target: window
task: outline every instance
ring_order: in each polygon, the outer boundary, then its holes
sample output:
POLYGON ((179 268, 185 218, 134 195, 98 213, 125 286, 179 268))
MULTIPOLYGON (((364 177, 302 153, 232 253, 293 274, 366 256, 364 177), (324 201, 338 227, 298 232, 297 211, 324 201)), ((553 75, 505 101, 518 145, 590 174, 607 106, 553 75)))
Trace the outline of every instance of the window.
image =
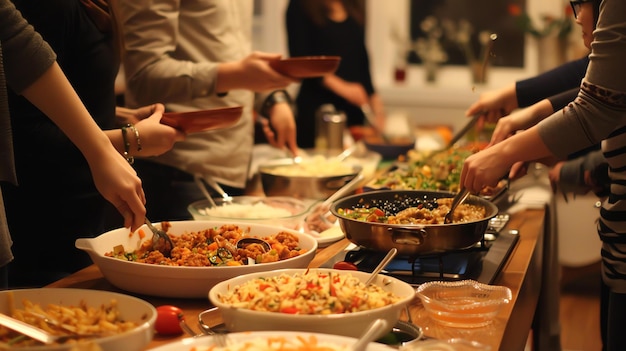
MULTIPOLYGON (((433 16, 439 24, 443 22, 457 26, 463 21, 468 21, 472 27, 470 39, 470 46, 474 52, 480 52, 479 32, 497 33, 498 38, 494 43, 491 60, 493 66, 520 68, 524 68, 524 53, 525 47, 524 34, 508 12, 509 3, 505 1, 483 0, 410 0, 410 35, 413 42, 427 35, 421 25, 426 18, 433 16)), ((465 65, 467 61, 461 46, 445 33, 442 33, 440 43, 448 58, 444 65, 465 65)), ((420 64, 422 61, 415 51, 410 51, 408 59, 410 63, 420 64)))

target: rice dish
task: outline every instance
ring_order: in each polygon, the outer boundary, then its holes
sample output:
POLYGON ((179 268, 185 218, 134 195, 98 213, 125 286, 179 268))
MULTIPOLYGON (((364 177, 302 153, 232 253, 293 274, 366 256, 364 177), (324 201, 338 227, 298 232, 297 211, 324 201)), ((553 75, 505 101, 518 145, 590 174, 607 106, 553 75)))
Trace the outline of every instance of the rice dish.
POLYGON ((198 212, 203 215, 227 218, 248 218, 246 219, 273 218, 288 217, 293 215, 292 211, 282 208, 274 207, 262 202, 251 204, 223 204, 225 205, 209 208, 199 209, 198 212))
POLYGON ((354 165, 345 164, 336 159, 329 159, 321 155, 317 155, 309 159, 303 160, 302 162, 293 164, 268 168, 266 172, 270 174, 284 176, 307 177, 314 177, 337 176, 355 173, 354 172, 354 165))
POLYGON ((218 298, 223 302, 237 308, 243 308, 252 310, 293 314, 320 315, 351 313, 370 310, 393 304, 401 299, 399 297, 377 285, 371 284, 367 286, 356 277, 348 273, 337 273, 308 270, 304 273, 288 274, 266 277, 260 277, 231 288, 227 294, 219 294, 218 298))

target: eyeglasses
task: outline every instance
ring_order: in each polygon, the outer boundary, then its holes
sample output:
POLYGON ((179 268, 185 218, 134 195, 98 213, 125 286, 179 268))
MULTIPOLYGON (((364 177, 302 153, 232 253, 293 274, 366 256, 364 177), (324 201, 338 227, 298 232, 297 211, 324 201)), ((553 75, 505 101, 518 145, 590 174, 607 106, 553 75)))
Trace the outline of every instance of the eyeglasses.
POLYGON ((584 3, 591 2, 594 0, 570 0, 570 2, 573 12, 574 18, 577 18, 578 13, 580 12, 581 6, 584 3))

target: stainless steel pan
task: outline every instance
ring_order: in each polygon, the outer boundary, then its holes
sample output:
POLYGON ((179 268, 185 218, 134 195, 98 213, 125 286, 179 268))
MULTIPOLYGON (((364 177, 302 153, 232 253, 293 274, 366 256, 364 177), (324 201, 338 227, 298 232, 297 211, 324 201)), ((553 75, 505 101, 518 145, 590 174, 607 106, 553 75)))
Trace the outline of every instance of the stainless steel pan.
POLYGON ((453 197, 455 193, 435 191, 407 190, 381 190, 348 196, 334 202, 331 206, 331 212, 337 217, 341 227, 349 240, 355 244, 378 251, 387 251, 394 247, 398 250, 398 254, 413 256, 469 248, 481 240, 491 218, 498 214, 498 208, 491 202, 476 196, 470 195, 465 203, 486 207, 486 217, 480 220, 462 223, 417 225, 373 223, 343 217, 337 212, 341 208, 361 207, 371 204, 373 200, 393 202, 408 198, 417 198, 428 200, 439 198, 453 197))

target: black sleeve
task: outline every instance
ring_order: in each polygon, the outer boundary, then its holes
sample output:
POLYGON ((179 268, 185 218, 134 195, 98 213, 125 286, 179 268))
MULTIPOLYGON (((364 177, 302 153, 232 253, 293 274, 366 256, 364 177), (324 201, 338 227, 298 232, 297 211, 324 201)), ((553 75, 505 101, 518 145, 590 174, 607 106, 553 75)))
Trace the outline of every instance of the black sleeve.
POLYGON ((580 88, 574 88, 569 90, 568 90, 548 98, 553 108, 553 112, 559 110, 565 107, 577 97, 580 88))
POLYGON ((516 82, 516 89, 518 104, 519 107, 527 107, 549 96, 555 95, 567 90, 579 87, 584 76, 589 61, 587 56, 580 59, 568 62, 560 66, 531 78, 516 82))

